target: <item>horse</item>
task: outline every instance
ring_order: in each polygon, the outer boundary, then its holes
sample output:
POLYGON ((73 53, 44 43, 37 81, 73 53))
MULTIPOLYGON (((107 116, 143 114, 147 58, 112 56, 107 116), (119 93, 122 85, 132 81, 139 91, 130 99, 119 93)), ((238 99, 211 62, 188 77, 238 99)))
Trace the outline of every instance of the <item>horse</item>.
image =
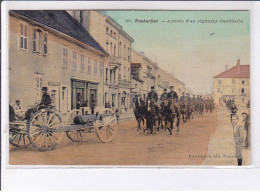
POLYGON ((142 131, 141 124, 142 123, 143 125, 143 130, 145 131, 144 125, 145 121, 145 115, 146 115, 148 111, 147 112, 147 107, 142 99, 139 98, 141 97, 137 97, 135 100, 134 104, 135 106, 134 105, 134 110, 133 110, 136 120, 138 124, 137 133, 139 133, 141 129, 142 131))
POLYGON ((162 129, 166 129, 167 122, 166 115, 166 109, 168 104, 168 100, 163 100, 160 105, 158 115, 158 127, 157 131, 159 132, 160 126, 161 128, 162 129), (164 121, 164 125, 163 123, 164 121))
POLYGON ((189 107, 189 106, 188 102, 183 100, 184 101, 180 101, 180 110, 183 122, 184 123, 188 120, 190 120, 189 107))
POLYGON ((145 115, 146 123, 146 128, 150 130, 150 134, 153 134, 153 128, 156 122, 156 119, 159 112, 159 109, 155 102, 152 100, 148 99, 147 102, 147 111, 145 115))
POLYGON ((168 100, 168 103, 165 110, 166 116, 166 124, 168 131, 169 129, 170 135, 172 135, 172 131, 174 127, 174 123, 175 117, 177 120, 176 124, 177 130, 177 134, 179 134, 179 130, 180 116, 181 112, 180 114, 180 107, 178 103, 175 99, 172 98, 168 100))

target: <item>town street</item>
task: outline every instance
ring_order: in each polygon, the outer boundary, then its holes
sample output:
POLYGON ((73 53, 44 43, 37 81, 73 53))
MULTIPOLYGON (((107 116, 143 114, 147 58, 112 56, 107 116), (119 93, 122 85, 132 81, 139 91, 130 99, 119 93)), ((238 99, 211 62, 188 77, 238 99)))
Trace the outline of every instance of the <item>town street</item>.
MULTIPOLYGON (((171 137, 168 131, 162 130, 158 133, 150 136, 148 132, 136 134, 137 122, 133 119, 121 121, 118 126, 118 133, 112 143, 102 143, 97 137, 95 133, 87 134, 84 142, 76 143, 70 141, 65 135, 62 143, 55 150, 46 152, 39 152, 29 148, 25 149, 10 147, 10 164, 21 165, 25 164, 36 165, 120 165, 201 165, 212 144, 209 144, 212 135, 216 133, 217 123, 221 122, 222 116, 218 118, 215 110, 213 113, 206 113, 201 117, 197 117, 190 122, 180 125, 180 133, 177 137, 175 130, 173 135, 171 137)), ((216 164, 213 160, 212 163, 207 163, 207 165, 212 165, 216 164)), ((219 146, 217 140, 215 141, 215 147, 219 146)), ((231 144, 231 150, 234 149, 231 144)), ((223 149, 218 151, 223 151, 223 149)))

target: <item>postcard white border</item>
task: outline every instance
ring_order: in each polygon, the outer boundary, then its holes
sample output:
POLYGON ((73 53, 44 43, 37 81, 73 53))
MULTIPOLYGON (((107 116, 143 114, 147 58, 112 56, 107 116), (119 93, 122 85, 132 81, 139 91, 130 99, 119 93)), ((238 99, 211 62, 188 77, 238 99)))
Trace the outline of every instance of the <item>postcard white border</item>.
POLYGON ((257 91, 257 87, 260 82, 260 69, 259 65, 260 59, 260 28, 258 17, 260 18, 260 2, 157 2, 142 2, 138 1, 130 2, 120 2, 116 1, 112 2, 99 2, 95 1, 91 2, 49 2, 38 2, 28 1, 26 2, 2 2, 2 9, 2 89, 2 105, 2 120, 1 124, 2 134, 2 189, 36 190, 43 189, 75 190, 82 189, 97 189, 101 190, 112 189, 121 190, 126 188, 130 190, 137 189, 151 189, 155 190, 160 189, 190 189, 226 189, 231 187, 245 189, 250 189, 255 187, 254 181, 259 180, 260 172, 260 131, 256 129, 260 124, 260 119, 257 119, 257 115, 260 115, 260 99, 260 92, 257 91), (123 166, 131 168, 122 168, 122 166, 89 166, 48 166, 21 166, 11 167, 8 163, 8 138, 4 132, 8 125, 8 118, 7 113, 9 101, 8 96, 8 48, 8 28, 8 9, 117 9, 166 10, 250 10, 251 20, 251 96, 252 113, 251 115, 252 125, 252 145, 252 166, 239 168, 235 167, 187 166, 123 166), (202 180, 208 180, 203 185, 202 180))

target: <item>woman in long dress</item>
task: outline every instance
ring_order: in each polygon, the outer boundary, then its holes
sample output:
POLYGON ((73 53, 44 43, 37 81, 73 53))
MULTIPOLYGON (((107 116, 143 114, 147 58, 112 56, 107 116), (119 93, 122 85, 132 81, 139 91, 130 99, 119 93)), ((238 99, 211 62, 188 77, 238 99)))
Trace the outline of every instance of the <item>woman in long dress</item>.
POLYGON ((244 132, 244 127, 241 125, 239 125, 239 118, 238 116, 234 116, 232 120, 233 132, 234 141, 236 150, 236 154, 235 155, 237 159, 238 165, 238 166, 242 166, 242 151, 245 143, 244 132))

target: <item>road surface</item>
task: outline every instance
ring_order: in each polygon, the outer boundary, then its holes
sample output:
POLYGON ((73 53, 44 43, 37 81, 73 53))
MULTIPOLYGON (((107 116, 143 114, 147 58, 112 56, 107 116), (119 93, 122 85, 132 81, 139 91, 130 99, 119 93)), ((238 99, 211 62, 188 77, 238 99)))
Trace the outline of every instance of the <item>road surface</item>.
POLYGON ((136 134, 137 123, 134 119, 126 120, 119 123, 118 128, 118 133, 113 141, 109 143, 102 143, 97 137, 95 133, 86 135, 84 142, 79 143, 71 142, 65 135, 61 145, 52 151, 44 152, 39 152, 29 148, 23 149, 10 146, 9 164, 22 165, 28 164, 33 165, 202 165, 204 158, 202 156, 207 155, 210 136, 216 131, 218 121, 217 114, 215 111, 212 113, 206 113, 201 117, 197 117, 186 123, 180 125, 180 134, 177 136, 175 128, 173 135, 169 135, 169 131, 161 130, 158 134, 149 135, 149 131, 136 134))

